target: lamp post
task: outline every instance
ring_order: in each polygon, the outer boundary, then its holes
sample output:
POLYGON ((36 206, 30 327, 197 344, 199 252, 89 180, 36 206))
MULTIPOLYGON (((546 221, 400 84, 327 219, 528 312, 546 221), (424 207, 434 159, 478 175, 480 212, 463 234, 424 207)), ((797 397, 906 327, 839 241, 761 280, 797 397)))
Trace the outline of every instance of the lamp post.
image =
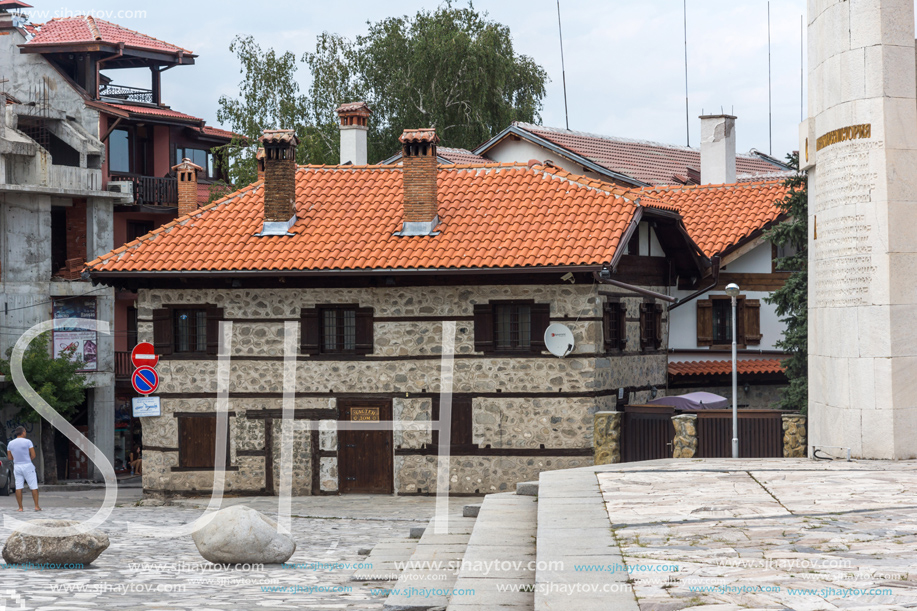
POLYGON ((734 283, 730 283, 725 290, 726 294, 731 297, 732 313, 732 406, 733 426, 732 449, 732 456, 735 460, 739 457, 738 446, 737 389, 737 326, 736 322, 737 298, 740 292, 739 286, 734 283))

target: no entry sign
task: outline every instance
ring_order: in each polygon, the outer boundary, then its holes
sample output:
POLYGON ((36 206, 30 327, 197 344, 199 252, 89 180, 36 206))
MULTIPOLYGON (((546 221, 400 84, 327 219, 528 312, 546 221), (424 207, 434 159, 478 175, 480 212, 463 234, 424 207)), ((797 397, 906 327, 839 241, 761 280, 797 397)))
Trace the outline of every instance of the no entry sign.
POLYGON ((159 377, 155 370, 147 366, 141 366, 134 371, 131 379, 134 390, 143 395, 147 395, 153 392, 157 389, 159 382, 159 377))
POLYGON ((154 347, 151 343, 145 342, 137 344, 131 352, 131 360, 134 367, 144 367, 142 366, 155 367, 158 363, 159 357, 154 354, 154 347))

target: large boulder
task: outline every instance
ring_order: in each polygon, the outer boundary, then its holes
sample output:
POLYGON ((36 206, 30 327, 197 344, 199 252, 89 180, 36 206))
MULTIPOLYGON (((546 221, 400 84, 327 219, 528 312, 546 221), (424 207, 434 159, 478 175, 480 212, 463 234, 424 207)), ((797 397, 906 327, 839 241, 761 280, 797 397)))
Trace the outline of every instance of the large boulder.
POLYGON ((286 562, 295 552, 296 544, 289 536, 279 533, 277 523, 255 510, 246 506, 239 505, 223 509, 215 513, 211 521, 205 526, 192 534, 192 538, 200 554, 207 560, 213 563, 250 563, 277 564, 286 562))
MULTIPOLYGON (((97 559, 101 553, 109 547, 110 543, 108 536, 98 529, 94 529, 86 533, 66 536, 38 536, 24 533, 18 530, 13 532, 7 540, 2 551, 2 556, 7 564, 40 563, 67 564, 77 564, 88 565, 97 559)), ((28 522, 28 524, 47 527, 66 527, 76 525, 80 522, 68 520, 40 519, 28 522)))

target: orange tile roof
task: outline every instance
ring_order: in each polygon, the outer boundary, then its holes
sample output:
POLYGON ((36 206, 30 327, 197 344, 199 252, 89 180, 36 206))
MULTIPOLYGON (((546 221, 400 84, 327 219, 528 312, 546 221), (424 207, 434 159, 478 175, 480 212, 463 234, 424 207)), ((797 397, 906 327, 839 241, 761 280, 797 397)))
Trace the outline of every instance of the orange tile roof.
POLYGON ((125 104, 120 104, 106 103, 104 105, 129 112, 133 114, 155 117, 160 117, 191 122, 203 123, 203 119, 179 112, 166 107, 159 107, 125 104))
MULTIPOLYGON (((694 361, 672 362, 668 363, 668 371, 669 375, 688 376, 717 375, 727 375, 732 373, 732 360, 727 360, 694 361)), ((773 359, 756 359, 738 360, 737 365, 737 372, 744 375, 757 374, 777 374, 785 372, 782 363, 782 359, 775 358, 773 359)))
MULTIPOLYGON (((397 237, 403 218, 403 176, 399 166, 300 166, 296 173, 297 220, 288 236, 256 237, 262 229, 264 182, 255 183, 156 230, 87 264, 92 272, 279 270, 384 270, 514 268, 541 266, 600 265, 611 261, 623 233, 637 209, 633 193, 554 168, 509 164, 491 165, 442 165, 438 174, 439 236, 397 237)), ((668 205, 653 206, 673 210, 668 205)))
POLYGON ((105 42, 114 44, 123 43, 126 47, 177 54, 193 55, 191 51, 182 48, 110 22, 87 15, 70 17, 55 18, 42 25, 37 35, 25 44, 32 46, 69 44, 78 43, 105 42))
POLYGON ((718 185, 657 187, 640 189, 641 197, 650 197, 666 201, 673 205, 681 212, 688 232, 708 257, 723 252, 778 219, 781 214, 775 203, 782 200, 788 191, 781 180, 766 182, 718 185))

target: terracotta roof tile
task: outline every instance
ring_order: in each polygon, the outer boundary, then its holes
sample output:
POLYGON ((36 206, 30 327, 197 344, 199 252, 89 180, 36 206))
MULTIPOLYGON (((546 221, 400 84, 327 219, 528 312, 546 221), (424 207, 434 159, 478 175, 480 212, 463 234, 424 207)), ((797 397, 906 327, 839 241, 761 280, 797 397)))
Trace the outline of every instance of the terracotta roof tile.
POLYGON ((646 188, 638 191, 641 201, 645 206, 649 200, 662 200, 677 208, 682 215, 688 232, 705 254, 711 257, 725 250, 779 219, 780 212, 775 203, 784 198, 787 192, 781 181, 719 185, 689 186, 646 188))
MULTIPOLYGON (((671 362, 667 365, 669 375, 684 376, 723 375, 732 374, 732 360, 711 360, 709 361, 693 361, 671 362)), ((785 372, 782 363, 782 359, 776 358, 774 359, 756 359, 738 360, 736 369, 739 374, 776 374, 785 372)))
MULTIPOLYGON (((651 185, 683 184, 688 178, 688 168, 700 168, 700 150, 688 147, 613 137, 518 122, 514 122, 515 126, 571 151, 611 171, 621 173, 651 185)), ((784 169, 754 154, 739 154, 736 159, 737 173, 741 175, 770 173, 784 169)))
POLYGON ((416 142, 437 143, 439 139, 434 128, 424 128, 422 129, 405 129, 399 139, 402 143, 410 141, 411 142, 416 142))
POLYGON ((203 123, 202 119, 176 111, 166 107, 160 107, 125 104, 119 104, 105 103, 105 105, 118 109, 129 112, 134 115, 138 115, 156 117, 161 117, 192 122, 196 122, 203 123))
POLYGON ((501 164, 497 165, 441 165, 438 176, 440 235, 433 237, 396 237, 403 218, 403 176, 399 166, 300 166, 296 173, 297 221, 291 229, 293 236, 255 237, 262 227, 264 185, 260 181, 161 227, 119 253, 112 252, 87 264, 94 271, 114 272, 147 271, 308 270, 527 267, 567 265, 599 265, 611 261, 622 234, 636 211, 635 194, 551 168, 501 164))
POLYGON ((37 35, 25 44, 30 46, 96 42, 123 43, 126 47, 178 54, 192 55, 191 51, 107 21, 86 15, 72 17, 56 18, 42 25, 37 35))

